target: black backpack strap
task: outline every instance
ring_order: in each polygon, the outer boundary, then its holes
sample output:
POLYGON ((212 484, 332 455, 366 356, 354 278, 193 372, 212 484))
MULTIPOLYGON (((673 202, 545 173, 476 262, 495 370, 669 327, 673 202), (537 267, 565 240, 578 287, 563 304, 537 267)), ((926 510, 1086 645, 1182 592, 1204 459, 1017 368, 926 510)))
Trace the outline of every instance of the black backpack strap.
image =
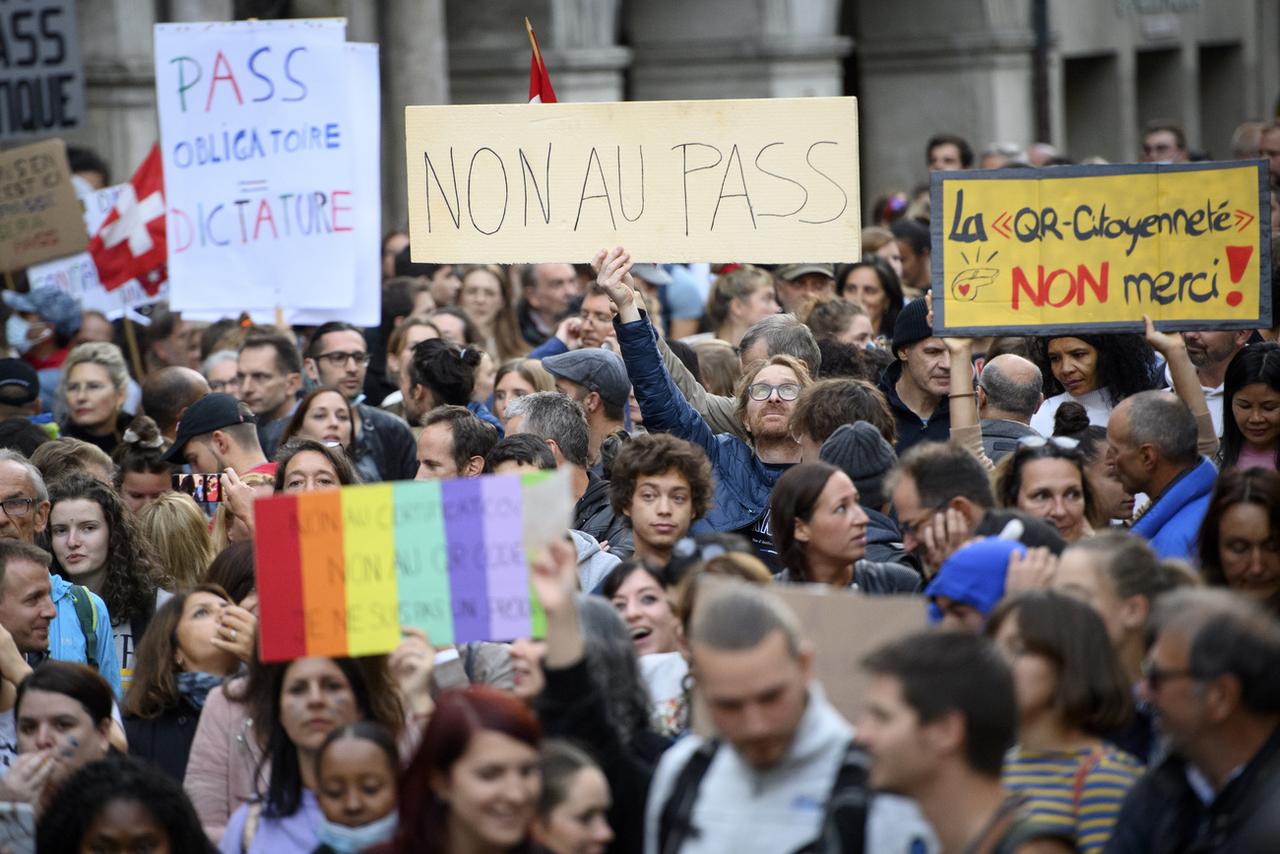
POLYGON ((708 739, 699 746, 675 778, 671 793, 663 806, 659 819, 657 847, 659 854, 678 854, 687 839, 699 835, 692 823, 692 814, 701 782, 708 770, 720 743, 717 739, 708 739))
POLYGON ((844 754, 829 795, 818 839, 798 850, 795 854, 862 854, 865 848, 866 826, 871 800, 868 782, 871 759, 866 751, 851 741, 844 754))

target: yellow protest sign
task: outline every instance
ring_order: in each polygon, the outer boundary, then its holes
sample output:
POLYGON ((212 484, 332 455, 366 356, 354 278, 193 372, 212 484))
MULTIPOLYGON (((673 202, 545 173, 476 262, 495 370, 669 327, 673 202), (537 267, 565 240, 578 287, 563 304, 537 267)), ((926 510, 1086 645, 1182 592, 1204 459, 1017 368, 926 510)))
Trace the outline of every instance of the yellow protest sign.
POLYGON ((809 261, 853 261, 861 257, 856 99, 852 98, 406 107, 406 147, 412 260, 419 262, 586 262, 603 246, 625 245, 637 261, 783 263, 809 261))
POLYGON ((1147 313, 1164 328, 1249 328, 1271 326, 1269 218, 1265 164, 1251 163, 1137 164, 963 173, 935 173, 932 177, 933 300, 938 331, 984 334, 1136 329, 1147 313))

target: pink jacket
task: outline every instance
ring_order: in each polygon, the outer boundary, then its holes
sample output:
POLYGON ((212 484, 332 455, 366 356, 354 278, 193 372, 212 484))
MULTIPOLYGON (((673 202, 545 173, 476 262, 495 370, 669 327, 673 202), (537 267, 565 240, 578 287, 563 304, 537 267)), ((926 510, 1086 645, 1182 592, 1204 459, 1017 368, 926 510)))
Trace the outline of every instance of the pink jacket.
MULTIPOLYGON (((252 725, 245 705, 229 700, 224 691, 225 686, 218 686, 209 693, 192 744, 184 781, 184 787, 194 805, 204 830, 215 843, 220 840, 230 817, 241 804, 251 799, 255 793, 254 778, 261 754, 253 736, 252 725)), ((243 678, 231 682, 238 690, 244 690, 243 678)), ((265 775, 259 788, 265 792, 265 775)))

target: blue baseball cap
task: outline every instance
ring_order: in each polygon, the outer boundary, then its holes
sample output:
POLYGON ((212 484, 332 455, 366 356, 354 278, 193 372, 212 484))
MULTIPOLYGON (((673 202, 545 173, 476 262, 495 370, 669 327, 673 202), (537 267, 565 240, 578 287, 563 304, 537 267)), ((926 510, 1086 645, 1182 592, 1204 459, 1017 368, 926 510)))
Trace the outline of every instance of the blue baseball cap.
POLYGON ((946 559, 938 573, 925 589, 924 594, 930 599, 929 616, 931 622, 940 623, 944 615, 933 601, 939 595, 970 606, 986 617, 1004 596, 1008 562, 1012 554, 1024 555, 1028 549, 1017 540, 1003 540, 991 537, 965 545, 946 559))

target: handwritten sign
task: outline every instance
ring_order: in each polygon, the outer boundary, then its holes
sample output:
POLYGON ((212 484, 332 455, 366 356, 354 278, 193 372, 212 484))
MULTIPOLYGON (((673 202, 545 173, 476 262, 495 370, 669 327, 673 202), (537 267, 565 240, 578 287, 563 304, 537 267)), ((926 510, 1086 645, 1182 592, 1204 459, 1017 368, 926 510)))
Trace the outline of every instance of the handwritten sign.
POLYGON ((82 125, 85 106, 84 89, 74 0, 26 0, 0 4, 0 139, 7 140, 59 134, 82 125))
POLYGON ((427 107, 406 107, 406 149, 412 258, 420 262, 580 262, 590 260, 602 246, 625 245, 638 261, 712 262, 748 260, 765 263, 856 260, 860 255, 857 113, 854 98, 791 99, 427 107))
POLYGON ((1265 163, 1205 163, 1177 165, 1140 164, 932 174, 933 308, 942 330, 968 334, 1140 329, 1144 313, 1167 329, 1257 328, 1271 326, 1269 217, 1265 163))
POLYGON ((545 621, 530 588, 527 554, 566 532, 574 508, 567 471, 426 482, 394 482, 275 497, 255 503, 257 581, 260 604, 259 653, 265 662, 308 656, 360 656, 389 652, 399 643, 401 626, 424 628, 435 645, 542 635, 545 621))
MULTIPOLYGON (((57 287, 80 302, 84 310, 97 310, 112 320, 122 317, 128 308, 135 308, 168 299, 168 282, 162 283, 155 295, 149 295, 135 279, 111 291, 105 290, 99 279, 96 266, 88 253, 81 253, 31 266, 26 270, 31 290, 47 287, 57 287)), ((108 188, 79 193, 78 197, 84 208, 83 215, 87 235, 95 234, 113 208, 117 197, 125 185, 118 185, 108 188)))
POLYGON ((84 250, 88 242, 79 202, 71 183, 64 141, 55 139, 0 152, 0 270, 20 269, 41 261, 70 255, 84 250))
POLYGON ((342 309, 354 305, 357 282, 377 281, 378 257, 365 248, 378 242, 377 221, 362 212, 381 205, 377 182, 370 187, 358 159, 377 146, 378 124, 353 121, 356 99, 376 98, 376 76, 357 92, 349 77, 344 24, 341 20, 289 20, 199 24, 164 24, 155 26, 156 84, 166 188, 166 214, 172 305, 183 310, 240 310, 246 307, 302 305, 342 309))

